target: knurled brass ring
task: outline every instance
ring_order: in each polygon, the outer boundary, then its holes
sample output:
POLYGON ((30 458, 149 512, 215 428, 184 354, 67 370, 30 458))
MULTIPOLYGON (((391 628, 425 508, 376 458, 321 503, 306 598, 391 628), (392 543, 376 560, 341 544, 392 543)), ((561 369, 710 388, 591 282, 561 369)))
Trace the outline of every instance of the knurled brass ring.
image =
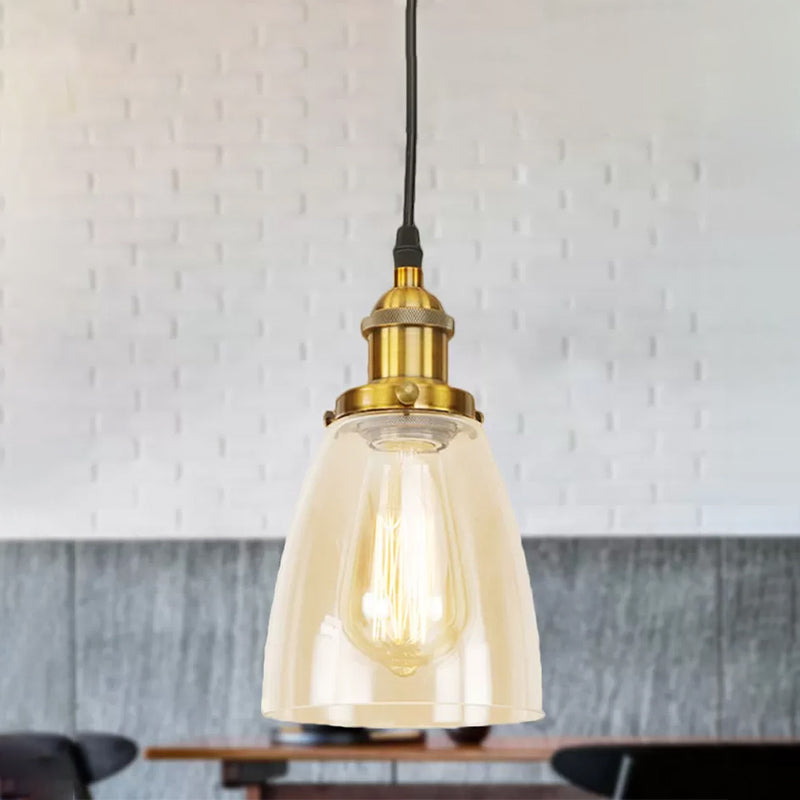
POLYGON ((454 319, 443 311, 435 309, 412 307, 398 307, 396 308, 384 308, 373 311, 369 316, 362 320, 361 326, 362 334, 366 335, 370 331, 376 328, 392 326, 416 326, 437 328, 445 331, 450 338, 454 335, 454 319))

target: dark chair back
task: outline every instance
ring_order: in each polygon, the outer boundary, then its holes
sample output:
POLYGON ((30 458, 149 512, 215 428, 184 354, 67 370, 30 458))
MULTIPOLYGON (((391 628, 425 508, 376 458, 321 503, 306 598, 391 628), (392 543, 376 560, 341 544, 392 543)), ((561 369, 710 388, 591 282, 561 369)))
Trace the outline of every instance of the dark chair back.
POLYGON ((564 748, 552 757, 552 767, 573 785, 602 796, 622 800, 757 800, 774 795, 779 786, 782 797, 800 797, 800 744, 721 744, 671 745, 594 746, 564 748))
POLYGON ((84 787, 76 760, 74 743, 64 737, 40 737, 13 734, 0 736, 0 799, 6 800, 70 800, 74 797, 85 798, 84 787))
POLYGON ((0 800, 85 800, 91 797, 89 790, 91 784, 118 772, 134 760, 138 752, 135 743, 120 736, 96 734, 82 734, 74 740, 60 735, 30 733, 0 734, 0 800))
POLYGON ((75 742, 81 754, 86 781, 90 784, 98 782, 119 772, 135 760, 138 754, 138 748, 135 742, 121 736, 105 734, 89 733, 80 733, 75 736, 75 742))

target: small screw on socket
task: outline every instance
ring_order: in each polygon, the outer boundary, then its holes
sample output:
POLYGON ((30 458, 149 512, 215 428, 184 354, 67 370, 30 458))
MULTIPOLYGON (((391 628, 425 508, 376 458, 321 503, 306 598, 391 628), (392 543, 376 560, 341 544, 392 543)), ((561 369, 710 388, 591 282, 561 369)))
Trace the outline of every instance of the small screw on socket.
POLYGON ((418 385, 412 382, 408 382, 400 386, 398 386, 395 391, 396 396, 399 402, 404 405, 413 405, 419 396, 419 389, 418 385))
POLYGON ((335 415, 333 411, 327 410, 323 416, 323 420, 325 427, 329 426, 334 420, 335 415))

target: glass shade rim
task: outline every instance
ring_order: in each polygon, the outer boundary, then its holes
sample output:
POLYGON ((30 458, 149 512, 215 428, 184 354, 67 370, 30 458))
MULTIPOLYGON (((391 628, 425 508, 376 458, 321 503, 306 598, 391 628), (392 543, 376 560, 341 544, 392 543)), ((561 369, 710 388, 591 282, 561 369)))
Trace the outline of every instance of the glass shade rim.
POLYGON ((393 709, 442 711, 457 712, 457 719, 452 718, 442 721, 403 724, 401 728, 441 729, 534 722, 545 718, 546 714, 541 708, 530 708, 521 706, 486 703, 450 703, 426 701, 388 701, 382 702, 348 703, 298 705, 279 709, 262 709, 262 717, 286 723, 301 724, 324 724, 345 727, 383 729, 399 727, 389 719, 384 723, 377 722, 366 724, 362 721, 352 722, 338 718, 334 721, 326 715, 334 710, 360 711, 385 709, 387 713, 393 709), (482 721, 469 723, 464 721, 475 711, 481 712, 485 717, 482 721), (308 717, 312 714, 317 718, 312 720, 308 717))

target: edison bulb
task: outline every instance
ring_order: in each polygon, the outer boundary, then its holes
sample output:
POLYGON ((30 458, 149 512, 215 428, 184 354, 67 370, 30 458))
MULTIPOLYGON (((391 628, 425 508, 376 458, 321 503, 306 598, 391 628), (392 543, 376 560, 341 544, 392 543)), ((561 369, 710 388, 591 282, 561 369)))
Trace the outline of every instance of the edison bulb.
POLYGON ((388 419, 377 417, 363 421, 358 431, 371 447, 356 515, 356 530, 342 582, 343 627, 348 638, 361 651, 399 676, 411 676, 422 666, 449 653, 456 646, 467 619, 466 593, 450 498, 447 493, 440 456, 456 429, 446 418, 422 427, 400 415, 388 419))

